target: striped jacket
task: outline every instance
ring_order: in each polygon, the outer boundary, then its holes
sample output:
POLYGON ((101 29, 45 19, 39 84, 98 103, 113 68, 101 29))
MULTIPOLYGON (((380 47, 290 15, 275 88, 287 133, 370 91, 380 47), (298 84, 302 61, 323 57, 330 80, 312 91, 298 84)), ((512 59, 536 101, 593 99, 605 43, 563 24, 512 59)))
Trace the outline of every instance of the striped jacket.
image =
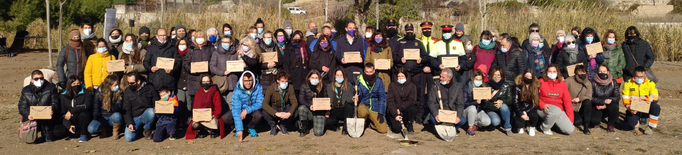
POLYGON ((628 108, 628 111, 632 100, 636 100, 641 98, 644 97, 649 102, 658 101, 659 97, 657 87, 656 89, 656 84, 648 79, 645 78, 644 82, 642 84, 638 84, 635 82, 635 78, 634 77, 630 79, 624 84, 622 91, 622 94, 624 106, 628 108))

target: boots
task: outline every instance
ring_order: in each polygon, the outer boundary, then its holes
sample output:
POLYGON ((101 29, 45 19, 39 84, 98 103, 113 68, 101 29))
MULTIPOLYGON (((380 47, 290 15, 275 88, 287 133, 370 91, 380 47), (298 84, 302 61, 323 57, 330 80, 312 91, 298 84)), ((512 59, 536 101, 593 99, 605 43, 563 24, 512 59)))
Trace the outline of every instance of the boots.
POLYGON ((108 128, 104 127, 100 127, 99 130, 99 138, 102 139, 106 137, 108 137, 111 135, 107 135, 112 132, 108 131, 108 128))
POLYGON ((407 128, 408 134, 413 135, 414 135, 415 131, 414 133, 413 126, 414 125, 410 123, 406 123, 405 126, 407 128))
POLYGON ((116 124, 117 123, 113 124, 112 131, 112 136, 114 140, 120 139, 119 138, 119 130, 121 125, 120 123, 116 124))
POLYGON ((220 130, 215 130, 209 129, 209 133, 211 138, 216 138, 220 136, 219 131, 220 130))
POLYGON ((300 133, 300 137, 303 137, 307 135, 308 134, 309 134, 308 126, 309 122, 307 121, 299 121, 300 127, 299 131, 300 133))
POLYGON ((152 130, 150 129, 144 129, 144 130, 143 134, 145 139, 147 140, 151 140, 152 138, 152 130))

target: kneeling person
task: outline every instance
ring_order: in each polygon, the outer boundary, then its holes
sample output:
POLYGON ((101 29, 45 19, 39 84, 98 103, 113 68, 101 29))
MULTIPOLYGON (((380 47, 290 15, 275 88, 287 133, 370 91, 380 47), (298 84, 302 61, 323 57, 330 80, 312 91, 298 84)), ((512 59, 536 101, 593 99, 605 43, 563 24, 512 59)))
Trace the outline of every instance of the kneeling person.
POLYGON ((387 132, 387 125, 384 117, 386 110, 386 95, 384 85, 382 79, 377 77, 375 73, 375 69, 373 63, 366 63, 364 69, 364 73, 357 78, 358 88, 358 97, 361 104, 358 104, 358 118, 365 118, 371 121, 371 127, 379 132, 383 134, 387 132))

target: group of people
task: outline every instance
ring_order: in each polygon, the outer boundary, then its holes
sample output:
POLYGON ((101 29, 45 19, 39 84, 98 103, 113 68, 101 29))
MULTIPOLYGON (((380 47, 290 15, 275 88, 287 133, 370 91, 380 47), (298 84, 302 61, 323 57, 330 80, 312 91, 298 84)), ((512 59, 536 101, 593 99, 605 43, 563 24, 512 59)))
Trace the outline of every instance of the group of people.
POLYGON ((565 134, 571 134, 580 125, 586 135, 600 127, 603 117, 608 120, 606 130, 612 134, 619 115, 619 103, 621 99, 627 109, 625 123, 638 134, 652 134, 652 129, 657 127, 660 110, 655 83, 649 80, 645 74, 655 59, 649 43, 639 38, 640 34, 636 27, 630 27, 624 32, 626 41, 620 41, 615 30, 607 30, 602 41, 594 28, 572 28, 569 34, 562 30, 556 31, 557 43, 552 44, 539 34, 540 26, 535 23, 529 26, 529 37, 520 43, 519 39, 507 33, 500 34, 493 28, 483 31, 476 44, 465 32, 463 23, 441 26, 442 36, 432 36, 433 22, 424 22, 419 25, 421 36, 417 38, 414 25, 406 23, 401 37, 395 20, 388 20, 385 28, 366 27, 362 36, 354 22, 346 23, 345 34, 339 35, 331 22, 324 22, 319 34, 316 23, 310 22, 306 32, 295 30, 290 22, 273 32, 266 29, 265 23, 259 18, 253 26, 246 28, 247 35, 241 37, 233 36, 235 29, 227 23, 220 29, 189 29, 180 24, 170 29, 159 28, 153 37, 147 27, 140 28, 138 35, 123 32, 117 28, 112 28, 107 39, 95 37, 92 23, 86 20, 69 34, 70 42, 60 50, 56 68, 58 80, 53 85, 40 70, 32 71, 29 84, 23 88, 18 107, 23 121, 35 121, 46 141, 56 140, 60 135, 53 130, 60 124, 67 128, 69 137, 84 142, 93 134, 118 139, 123 129, 125 141, 133 141, 141 135, 158 143, 166 138, 175 139, 178 131, 185 131, 185 139, 226 137, 233 129, 240 142, 247 136, 258 137, 256 127, 263 118, 269 126, 271 135, 288 134, 288 128, 295 126, 304 137, 312 130, 315 136, 322 136, 328 130, 349 134, 342 122, 348 118, 365 118, 370 127, 380 133, 401 132, 403 125, 409 134, 415 134, 413 123, 467 127, 466 134, 474 138, 477 131, 490 131, 500 127, 509 135, 526 132, 534 137, 538 124, 544 134, 552 135, 552 128, 565 134), (52 119, 34 119, 29 112, 31 106, 52 106, 52 119), (166 101, 173 104, 173 114, 155 113, 156 101, 166 101), (111 60, 124 60, 125 70, 120 72, 108 72, 106 63, 111 60), (633 100, 645 101, 652 106, 647 113, 629 109, 633 100), (206 108, 210 109, 211 120, 192 121, 192 114, 206 108), (474 96, 474 89, 490 87, 491 99, 481 99, 474 96), (455 121, 442 122, 439 110, 457 111, 455 121), (599 43, 603 48, 603 53, 589 55, 585 46, 599 43), (193 65, 207 62, 209 70, 202 72, 195 71, 193 65), (313 101, 318 98, 328 98, 330 103, 323 107, 313 101), (228 65, 236 61, 243 65, 243 71, 236 71, 228 65), (169 61, 173 67, 159 67, 159 61, 169 61))

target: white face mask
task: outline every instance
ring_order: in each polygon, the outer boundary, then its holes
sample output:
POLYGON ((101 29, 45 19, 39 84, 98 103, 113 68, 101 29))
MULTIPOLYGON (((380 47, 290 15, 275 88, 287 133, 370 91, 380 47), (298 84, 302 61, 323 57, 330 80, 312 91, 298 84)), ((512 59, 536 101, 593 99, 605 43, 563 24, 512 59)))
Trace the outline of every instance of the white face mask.
POLYGON ((179 45, 178 48, 179 50, 183 51, 188 48, 187 47, 186 45, 179 45))
POLYGON ((44 82, 43 80, 35 80, 37 81, 33 81, 33 83, 36 87, 40 88, 44 82))
POLYGON ((86 35, 90 35, 90 34, 92 31, 92 29, 83 29, 83 33, 86 35))
POLYGON ((562 37, 557 37, 557 40, 560 42, 564 42, 564 39, 566 38, 562 37))
POLYGON ((470 44, 466 46, 466 50, 469 51, 473 49, 473 46, 470 44))
POLYGON ((547 75, 550 79, 555 80, 557 79, 557 73, 548 73, 547 75))
POLYGON ((365 34, 365 38, 371 38, 372 34, 373 33, 367 32, 365 34))
POLYGON ((203 38, 197 38, 195 39, 197 44, 203 44, 205 41, 205 39, 203 38))

